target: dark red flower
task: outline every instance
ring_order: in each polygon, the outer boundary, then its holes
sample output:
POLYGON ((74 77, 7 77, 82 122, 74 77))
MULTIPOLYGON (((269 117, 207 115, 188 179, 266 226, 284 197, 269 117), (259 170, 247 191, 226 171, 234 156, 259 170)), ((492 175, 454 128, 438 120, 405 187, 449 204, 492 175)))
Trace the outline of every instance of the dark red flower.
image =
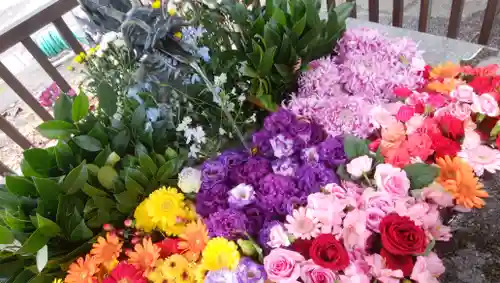
POLYGON ((306 259, 310 259, 309 251, 311 246, 313 242, 313 240, 311 240, 299 239, 301 238, 297 239, 291 244, 291 249, 299 253, 306 259))
POLYGON ((422 74, 423 78, 427 80, 428 80, 430 76, 430 72, 432 69, 432 67, 430 65, 426 65, 424 68, 424 70, 422 74))
POLYGON ((395 270, 402 270, 405 277, 409 277, 411 274, 414 266, 413 257, 410 255, 400 255, 400 256, 389 253, 386 249, 382 248, 380 254, 385 260, 386 265, 388 269, 395 270))
POLYGON ((431 137, 432 141, 432 148, 435 152, 436 153, 436 157, 443 157, 447 155, 451 157, 454 157, 459 152, 461 148, 459 143, 440 134, 433 134, 428 136, 431 137))
POLYGON ((375 152, 377 151, 381 142, 381 139, 379 138, 375 140, 370 143, 369 144, 368 146, 370 151, 375 152))
POLYGON ((159 247, 161 249, 160 252, 160 257, 162 258, 166 258, 172 255, 173 254, 178 254, 182 252, 183 251, 178 248, 178 244, 180 240, 176 238, 166 238, 160 242, 155 243, 155 245, 159 247))
POLYGON ((409 217, 401 216, 396 213, 391 213, 384 217, 381 221, 379 226, 380 230, 382 245, 383 249, 394 255, 399 255, 403 256, 420 254, 424 252, 426 248, 427 242, 425 233, 423 229, 415 224, 409 217))
POLYGON ((476 93, 481 94, 492 91, 492 86, 490 77, 475 77, 472 81, 467 84, 472 87, 476 93))
POLYGON ((425 111, 425 106, 424 104, 419 102, 414 105, 415 109, 415 113, 418 114, 423 114, 425 111))
POLYGON ((461 138, 464 134, 464 122, 459 119, 451 115, 447 114, 446 114, 439 119, 439 125, 443 133, 449 137, 455 139, 455 140, 461 138))
POLYGON ((339 271, 345 269, 349 264, 349 256, 345 248, 342 243, 335 238, 332 234, 321 234, 313 240, 309 253, 314 263, 318 265, 335 271, 339 271))

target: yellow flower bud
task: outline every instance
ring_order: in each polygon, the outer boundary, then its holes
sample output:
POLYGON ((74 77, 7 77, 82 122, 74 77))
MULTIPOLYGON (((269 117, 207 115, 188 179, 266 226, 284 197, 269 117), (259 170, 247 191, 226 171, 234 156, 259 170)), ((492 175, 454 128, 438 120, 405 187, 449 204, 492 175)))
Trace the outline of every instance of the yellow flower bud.
POLYGON ((168 12, 170 16, 174 16, 176 12, 177 11, 173 8, 170 8, 168 11, 168 12))
POLYGON ((161 1, 158 0, 156 1, 151 4, 153 9, 157 9, 161 8, 161 1))
POLYGON ((179 39, 183 38, 182 37, 182 33, 180 32, 176 32, 175 34, 174 32, 174 37, 178 38, 179 39))

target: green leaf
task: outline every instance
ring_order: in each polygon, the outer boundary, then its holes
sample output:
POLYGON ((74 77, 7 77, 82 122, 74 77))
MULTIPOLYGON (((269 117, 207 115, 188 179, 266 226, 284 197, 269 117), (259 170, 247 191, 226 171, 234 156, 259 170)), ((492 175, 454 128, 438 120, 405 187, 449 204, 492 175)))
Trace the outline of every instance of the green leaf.
POLYGON ((357 157, 365 155, 368 155, 370 151, 369 150, 368 145, 366 141, 353 136, 346 136, 344 139, 344 150, 349 160, 351 160, 357 157))
POLYGON ((72 108, 72 120, 76 122, 82 119, 88 114, 89 110, 89 102, 88 98, 85 94, 81 93, 79 95, 75 97, 74 102, 72 108))
POLYGON ((259 78, 259 76, 255 70, 247 64, 244 64, 242 69, 242 73, 245 77, 246 76, 253 78, 259 78))
POLYGON ((56 223, 51 220, 44 217, 38 214, 36 216, 37 224, 37 228, 45 235, 49 237, 54 237, 60 233, 61 233, 61 228, 56 223))
POLYGON ((30 167, 36 172, 44 176, 49 176, 49 170, 56 166, 57 162, 56 162, 54 157, 48 149, 34 148, 30 148, 32 149, 25 150, 23 154, 24 155, 24 159, 28 162, 30 167))
POLYGON ((292 69, 288 66, 284 64, 274 64, 278 72, 281 76, 285 78, 291 76, 293 74, 292 69))
POLYGON ((118 95, 114 89, 106 82, 101 82, 97 88, 97 96, 99 100, 99 108, 100 108, 109 116, 111 116, 116 113, 117 109, 117 101, 118 95))
POLYGON ((57 98, 55 105, 54 106, 54 119, 57 120, 68 121, 66 122, 72 123, 72 112, 71 114, 72 106, 72 102, 70 97, 66 95, 62 94, 57 98))
POLYGON ((137 141, 135 148, 135 155, 138 156, 141 154, 148 154, 148 150, 147 149, 142 143, 138 142, 137 141))
POLYGON ((21 170, 23 176, 30 177, 34 176, 39 177, 43 177, 43 174, 41 174, 35 171, 25 159, 24 158, 21 162, 20 166, 21 170))
POLYGON ((82 189, 83 192, 90 197, 101 196, 107 196, 107 193, 87 183, 85 183, 82 189))
POLYGON ((91 130, 87 135, 95 138, 100 141, 102 145, 107 145, 108 141, 108 136, 105 129, 102 125, 101 123, 95 123, 95 124, 91 130))
POLYGON ((92 238, 93 234, 93 232, 89 229, 85 223, 84 219, 83 218, 80 222, 71 233, 70 238, 73 241, 81 241, 86 240, 92 238))
POLYGON ((38 270, 38 272, 42 272, 46 265, 49 260, 49 248, 45 244, 36 254, 36 267, 38 270))
POLYGON ((69 171, 74 164, 75 163, 75 159, 73 155, 73 153, 70 146, 64 141, 60 139, 55 147, 55 152, 56 162, 59 168, 66 172, 69 171))
POLYGON ((59 195, 64 191, 59 184, 54 181, 50 179, 33 177, 34 184, 40 196, 41 200, 39 201, 43 202, 45 211, 47 213, 43 214, 48 217, 55 216, 57 212, 58 200, 59 195))
POLYGON ((112 147, 119 155, 123 156, 125 153, 127 149, 129 144, 130 138, 129 132, 126 130, 124 130, 120 132, 112 139, 112 147))
POLYGON ((165 155, 166 159, 172 159, 177 157, 178 155, 177 151, 176 151, 170 147, 168 147, 165 152, 165 155))
POLYGON ((150 182, 146 176, 139 170, 132 168, 126 168, 125 171, 127 176, 132 178, 140 184, 141 186, 146 187, 148 186, 150 182))
POLYGON ((146 119, 146 110, 144 105, 141 105, 135 109, 132 115, 131 120, 131 127, 140 133, 144 131, 144 126, 146 119))
POLYGON ((118 194, 115 194, 115 197, 118 203, 117 208, 120 212, 125 213, 129 213, 136 207, 138 199, 138 196, 136 192, 129 190, 126 191, 118 194))
POLYGON ((34 254, 44 246, 47 244, 51 237, 50 237, 43 233, 40 229, 36 229, 26 241, 24 242, 22 247, 19 252, 22 253, 30 254, 34 254))
POLYGON ((274 63, 274 55, 276 51, 277 47, 273 46, 265 51, 261 63, 259 67, 259 73, 264 76, 266 76, 269 74, 274 63))
POLYGON ((63 190, 67 192, 68 194, 72 194, 77 192, 82 189, 88 178, 88 173, 86 168, 85 161, 75 168, 67 175, 62 184, 62 186, 63 190))
POLYGON ((436 243, 436 240, 433 238, 431 238, 431 240, 427 246, 425 250, 422 254, 417 254, 414 256, 422 256, 427 257, 430 253, 434 247, 436 243))
POLYGON ((37 192, 34 184, 27 177, 17 176, 6 176, 5 181, 8 191, 15 195, 20 196, 31 197, 35 197, 37 196, 37 192))
POLYGON ((312 0, 305 0, 306 8, 307 23, 309 27, 317 27, 319 26, 321 21, 319 15, 319 11, 316 9, 315 4, 316 1, 312 0))
POLYGON ((276 7, 273 9, 273 13, 272 17, 275 21, 283 26, 287 26, 287 22, 285 14, 280 8, 276 7))
POLYGON ((52 139, 65 139, 70 137, 70 135, 78 132, 76 128, 70 123, 66 121, 60 120, 51 120, 43 123, 37 127, 40 134, 47 138, 52 139))
POLYGON ((98 179, 102 186, 108 190, 112 190, 113 188, 113 183, 116 178, 118 178, 118 174, 114 168, 110 166, 103 166, 105 167, 101 167, 98 173, 98 179))
POLYGON ((100 209, 104 211, 109 211, 116 206, 116 203, 112 200, 106 196, 94 196, 93 199, 95 206, 100 209))
POLYGON ((305 14, 302 18, 293 25, 292 30, 297 36, 301 36, 305 28, 307 19, 307 18, 305 14))
POLYGON ((7 245, 13 243, 14 239, 14 235, 12 233, 8 228, 1 225, 0 226, 0 244, 7 245))
POLYGON ((159 182, 166 183, 167 183, 169 179, 175 175, 175 172, 177 160, 175 159, 171 159, 158 170, 157 175, 157 179, 161 181, 159 182))
POLYGON ((381 152, 381 148, 380 145, 375 154, 375 161, 379 164, 383 164, 385 161, 385 159, 381 152))
POLYGON ((336 172, 339 177, 343 180, 351 180, 351 176, 350 175, 347 171, 346 169, 346 165, 344 164, 342 164, 338 166, 336 172))
POLYGON ((297 49, 300 55, 303 50, 304 50, 315 40, 318 35, 318 31, 316 27, 313 27, 301 37, 297 44, 297 49))
POLYGON ((134 191, 139 194, 143 194, 144 193, 144 189, 139 183, 129 176, 128 175, 125 179, 125 185, 127 190, 131 190, 134 191))
POLYGON ((354 7, 355 3, 349 2, 345 2, 335 7, 334 11, 335 11, 337 15, 338 23, 341 25, 345 25, 345 22, 346 20, 349 16, 351 12, 354 7))
POLYGON ((104 166, 109 156, 112 152, 109 145, 107 145, 96 157, 93 162, 96 165, 100 167, 104 166))
POLYGON ((102 149, 102 145, 100 141, 93 137, 86 135, 81 135, 79 136, 73 137, 73 141, 80 147, 85 150, 92 152, 96 152, 101 150, 102 149))
POLYGON ((435 178, 438 176, 440 171, 438 167, 430 165, 423 163, 414 163, 416 164, 411 164, 404 167, 404 171, 405 171, 410 181, 412 190, 421 189, 429 185, 434 182, 435 178))
POLYGON ((264 28, 265 22, 263 17, 261 16, 263 15, 259 15, 259 16, 255 22, 254 21, 252 29, 253 27, 254 34, 262 34, 264 30, 264 28))
POLYGON ((151 158, 148 155, 144 154, 140 154, 139 157, 139 162, 142 168, 148 171, 150 176, 155 176, 155 175, 158 170, 158 168, 151 158))
POLYGON ((17 275, 14 281, 11 282, 14 283, 24 283, 28 282, 33 278, 35 274, 31 271, 27 269, 25 269, 17 275))
MULTIPOLYGON (((264 28, 264 39, 267 47, 269 48, 273 46, 280 46, 281 41, 281 37, 277 31, 271 26, 271 23, 267 23, 264 28)), ((254 61, 254 65, 259 65, 257 64, 256 64, 254 61)))
MULTIPOLYGON (((24 268, 25 264, 25 260, 21 258, 17 257, 12 257, 0 260, 0 278, 10 278, 15 276, 24 268)), ((10 281, 5 281, 8 282, 10 281)))

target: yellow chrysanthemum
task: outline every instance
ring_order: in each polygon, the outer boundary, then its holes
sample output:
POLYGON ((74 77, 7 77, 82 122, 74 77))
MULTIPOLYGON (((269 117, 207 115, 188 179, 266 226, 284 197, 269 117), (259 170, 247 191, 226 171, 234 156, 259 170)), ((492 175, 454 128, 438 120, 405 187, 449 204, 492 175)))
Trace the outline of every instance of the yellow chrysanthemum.
POLYGON ((95 275, 99 272, 99 269, 97 263, 94 258, 87 254, 85 258, 81 257, 76 260, 76 262, 72 263, 69 267, 67 275, 65 278, 65 283, 93 283, 96 279, 95 275))
POLYGON ((188 261, 182 256, 178 254, 174 254, 166 259, 158 261, 155 268, 153 272, 148 275, 148 279, 156 283, 162 283, 166 280, 172 280, 175 282, 195 283, 195 276, 193 270, 193 265, 190 265, 188 261))
POLYGON ((151 4, 153 9, 157 9, 161 8, 161 1, 159 0, 157 0, 151 4))
POLYGON ((146 199, 137 207, 134 213, 135 222, 135 226, 137 229, 141 229, 145 231, 146 232, 151 232, 155 227, 151 217, 149 217, 148 212, 147 205, 148 207, 148 199, 146 199))
POLYGON ((177 11, 173 8, 170 8, 168 11, 168 12, 170 16, 174 16, 176 12, 177 11))
POLYGON ((97 242, 93 244, 93 247, 90 253, 95 257, 97 264, 103 264, 108 270, 112 269, 112 265, 117 259, 120 255, 122 248, 123 243, 122 243, 117 235, 111 233, 107 233, 106 238, 102 237, 98 237, 97 242))
POLYGON ((180 32, 176 32, 175 34, 174 32, 174 37, 178 38, 179 39, 183 38, 182 37, 182 33, 180 32))
POLYGON ((203 252, 202 257, 202 264, 205 269, 213 271, 225 268, 233 270, 237 267, 240 257, 237 245, 233 242, 221 237, 217 237, 209 240, 203 252))
POLYGON ((90 56, 91 56, 96 53, 96 49, 94 48, 89 48, 88 52, 87 50, 87 55, 90 56))
POLYGON ((64 281, 63 280, 59 278, 55 278, 52 283, 64 283, 64 281))
POLYGON ((167 230, 168 227, 179 223, 179 219, 184 219, 187 215, 187 210, 184 201, 184 195, 180 193, 174 188, 171 187, 167 188, 163 187, 150 194, 148 198, 147 211, 149 216, 154 224, 162 230, 167 230))
POLYGON ((180 235, 185 229, 185 223, 180 223, 170 226, 165 226, 161 227, 161 231, 165 233, 167 236, 174 237, 180 235))
POLYGON ((85 60, 85 56, 78 55, 74 58, 74 62, 79 63, 77 64, 82 64, 85 60))
POLYGON ((183 233, 179 237, 180 241, 178 245, 179 249, 184 250, 183 254, 189 261, 195 262, 198 260, 200 255, 204 249, 208 240, 208 235, 206 227, 204 223, 200 220, 187 224, 183 233))
POLYGON ((153 269, 156 265, 157 261, 160 256, 160 248, 153 244, 151 238, 144 238, 142 244, 136 244, 133 252, 128 253, 129 259, 129 263, 135 265, 139 269, 144 270, 144 276, 147 276, 153 269))
POLYGON ((201 264, 197 266, 195 270, 195 279, 196 283, 204 283, 206 275, 207 274, 209 270, 208 270, 201 264))

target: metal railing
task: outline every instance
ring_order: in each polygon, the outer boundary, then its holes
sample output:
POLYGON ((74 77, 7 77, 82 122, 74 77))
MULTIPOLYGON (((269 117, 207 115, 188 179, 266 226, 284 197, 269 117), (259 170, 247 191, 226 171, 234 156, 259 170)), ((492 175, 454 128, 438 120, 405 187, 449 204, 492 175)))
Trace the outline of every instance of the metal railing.
MULTIPOLYGON (((64 92, 70 91, 71 87, 69 84, 44 54, 31 37, 32 34, 49 24, 53 24, 63 38, 73 50, 77 54, 85 51, 62 18, 63 15, 79 5, 78 0, 52 0, 19 21, 0 34, 0 54, 4 52, 15 45, 20 42, 31 54, 42 68, 59 87, 64 92)), ((37 100, 32 94, 8 69, 1 61, 0 63, 0 78, 32 109, 42 120, 46 121, 53 118, 49 112, 39 104, 37 100)), ((7 136, 24 149, 32 147, 31 142, 0 114, 0 131, 4 132, 7 136)), ((0 160, 0 175, 11 174, 13 171, 0 160)))

